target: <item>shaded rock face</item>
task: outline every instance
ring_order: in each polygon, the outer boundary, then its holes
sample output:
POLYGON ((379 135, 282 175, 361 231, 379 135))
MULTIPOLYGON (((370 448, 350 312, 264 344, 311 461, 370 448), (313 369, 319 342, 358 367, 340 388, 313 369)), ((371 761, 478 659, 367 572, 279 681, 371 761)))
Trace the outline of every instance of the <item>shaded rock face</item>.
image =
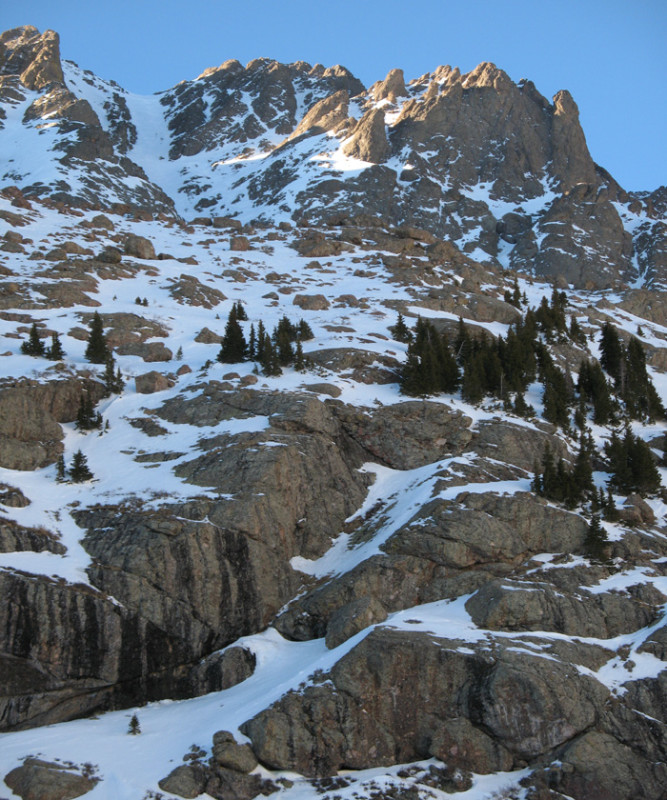
POLYGON ((227 656, 224 665, 211 657, 204 667, 195 663, 244 635, 263 629, 297 591, 301 581, 289 562, 296 555, 312 558, 321 555, 364 499, 368 476, 356 471, 362 460, 328 406, 311 396, 267 395, 247 390, 230 394, 210 385, 195 399, 178 397, 164 404, 159 413, 172 422, 205 426, 221 420, 261 415, 272 421, 259 434, 222 435, 201 439, 201 455, 177 467, 177 472, 195 486, 215 488, 219 499, 203 497, 150 512, 137 507, 96 507, 74 513, 77 523, 87 532, 83 544, 93 560, 88 575, 95 590, 2 573, 3 595, 13 599, 0 611, 0 653, 6 654, 2 669, 8 675, 6 696, 0 699, 0 723, 5 729, 78 716, 96 709, 123 706, 149 697, 186 696, 221 687, 222 682, 249 674, 244 658, 227 656))
MULTIPOLYGON (((452 598, 481 589, 470 601, 473 617, 492 628, 530 630, 530 613, 521 600, 532 592, 545 603, 537 588, 529 582, 521 585, 526 595, 517 590, 515 625, 510 611, 503 616, 498 602, 492 604, 489 598, 494 596, 495 578, 506 574, 515 565, 528 561, 533 554, 548 551, 572 552, 582 548, 588 526, 581 518, 554 508, 528 494, 503 497, 486 493, 460 495, 455 502, 434 500, 424 506, 409 522, 390 537, 383 546, 385 553, 362 562, 343 575, 309 591, 291 603, 275 622, 276 627, 288 638, 304 640, 326 636, 329 646, 336 646, 359 631, 360 620, 366 621, 363 627, 383 621, 388 613, 445 598, 452 598)), ((620 599, 615 624, 627 630, 635 630, 656 614, 659 601, 655 598, 652 609, 641 602, 626 609, 620 599), (632 611, 628 620, 623 614, 632 611)), ((548 614, 534 612, 532 629, 561 630, 562 610, 554 611, 550 627, 548 614)), ((602 610, 587 623, 587 635, 600 634, 594 628, 607 609, 602 610)), ((584 620, 583 611, 577 614, 578 598, 571 597, 573 620, 584 620)), ((514 599, 509 589, 503 598, 514 599)))
POLYGON ((82 395, 85 391, 95 403, 103 396, 104 388, 102 384, 88 380, 67 379, 51 381, 40 384, 34 381, 24 381, 11 385, 0 386, 0 466, 10 469, 33 470, 54 463, 63 451, 62 441, 64 434, 59 422, 70 422, 75 420, 82 395))
MULTIPOLYGON (((196 81, 183 83, 163 96, 162 102, 172 139, 170 158, 195 154, 226 142, 245 143, 274 132, 285 137, 297 128, 298 94, 303 96, 306 110, 329 95, 344 91, 346 96, 355 96, 364 90, 363 85, 346 70, 340 67, 320 71, 303 62, 288 65, 265 59, 255 59, 244 68, 238 61, 228 61, 219 67, 208 70, 196 81), (249 107, 246 99, 249 94, 253 98, 249 107), (210 98, 206 104, 203 99, 204 94, 210 98)), ((312 124, 322 124, 321 112, 316 119, 312 124)), ((331 105, 336 108, 340 103, 337 98, 331 105)))
MULTIPOLYGON (((594 724, 608 691, 594 680, 573 681, 566 666, 511 649, 472 653, 461 642, 437 639, 424 634, 376 629, 336 664, 326 685, 308 687, 302 694, 292 693, 242 726, 261 762, 276 769, 293 769, 310 776, 329 775, 342 768, 359 769, 446 755, 447 742, 461 725, 460 718, 468 720, 467 737, 479 752, 487 755, 486 763, 477 761, 477 772, 489 772, 539 758, 594 724)), ((456 754, 449 748, 447 764, 458 767, 456 754)))

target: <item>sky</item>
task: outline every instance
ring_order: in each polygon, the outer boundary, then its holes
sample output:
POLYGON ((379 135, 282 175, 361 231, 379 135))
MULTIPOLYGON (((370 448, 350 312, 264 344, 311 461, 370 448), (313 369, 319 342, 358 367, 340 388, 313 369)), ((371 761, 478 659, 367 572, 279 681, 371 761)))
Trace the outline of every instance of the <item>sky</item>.
POLYGON ((24 0, 12 3, 0 0, 0 31, 30 23, 41 31, 50 28, 60 33, 62 55, 103 78, 112 79, 131 92, 146 94, 167 89, 233 57, 244 63, 258 57, 346 66, 367 86, 384 77, 391 68, 401 67, 408 81, 447 63, 467 72, 483 61, 492 61, 515 81, 528 77, 549 100, 559 89, 568 89, 579 106, 581 121, 593 159, 607 169, 627 190, 652 190, 667 183, 667 79, 667 0, 465 0, 419 0, 418 4, 395 0, 242 0, 96 0, 24 0))

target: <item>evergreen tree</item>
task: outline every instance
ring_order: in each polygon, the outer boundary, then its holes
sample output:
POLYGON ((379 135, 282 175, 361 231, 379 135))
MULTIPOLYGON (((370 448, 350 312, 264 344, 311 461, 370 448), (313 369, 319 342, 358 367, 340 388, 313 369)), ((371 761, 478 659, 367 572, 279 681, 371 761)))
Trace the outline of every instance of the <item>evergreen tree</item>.
POLYGON ((111 353, 105 336, 103 330, 103 322, 98 312, 95 312, 90 324, 90 331, 87 345, 84 356, 89 362, 99 364, 105 364, 111 353))
POLYGON ((482 353, 478 352, 468 358, 464 366, 461 388, 462 399, 473 404, 479 403, 483 399, 485 391, 485 384, 484 359, 482 353))
POLYGON ((104 382, 105 386, 105 396, 108 396, 112 394, 121 394, 124 388, 125 383, 120 372, 120 368, 116 368, 115 360, 111 354, 105 364, 104 382))
POLYGON ((50 360, 56 361, 64 359, 65 354, 60 341, 58 333, 52 333, 51 344, 46 351, 46 357, 50 360))
POLYGON ((646 358, 643 346, 636 337, 632 336, 629 341, 625 353, 625 381, 622 396, 626 404, 627 413, 631 418, 640 420, 660 418, 665 418, 665 409, 646 370, 646 358))
POLYGON ((546 420, 566 430, 569 428, 569 419, 568 396, 567 385, 564 373, 555 365, 551 365, 548 369, 545 370, 544 381, 545 388, 543 398, 544 411, 543 415, 546 420))
POLYGON ((136 713, 131 716, 128 728, 128 734, 133 735, 137 735, 141 733, 140 723, 136 713))
POLYGON ((95 412, 92 400, 88 394, 86 393, 81 395, 79 408, 77 413, 76 426, 78 430, 85 431, 101 428, 103 420, 101 414, 95 412))
POLYGON ((601 366, 613 379, 618 388, 622 382, 622 376, 624 357, 623 346, 619 337, 617 329, 610 323, 606 322, 603 326, 601 334, 600 347, 601 352, 600 361, 601 366))
POLYGON ((282 366, 288 365, 294 359, 294 351, 291 344, 297 339, 297 329, 286 316, 283 316, 274 330, 272 336, 272 340, 275 347, 278 360, 282 366))
POLYGON ((579 376, 577 386, 581 399, 586 403, 591 403, 593 407, 593 419, 596 424, 605 425, 612 419, 614 407, 609 387, 599 362, 583 361, 580 366, 579 376))
POLYGON ((399 311, 397 323, 389 328, 393 338, 397 341, 401 342, 408 343, 412 340, 412 334, 405 322, 401 313, 399 311))
POLYGON ((60 483, 65 481, 66 474, 66 468, 64 459, 63 455, 60 455, 57 460, 56 465, 56 481, 60 483))
POLYGON ((308 341, 314 339, 314 334, 309 324, 302 318, 299 321, 297 329, 297 338, 302 341, 308 341))
POLYGON ((250 327, 250 331, 248 343, 248 358, 253 361, 256 357, 257 351, 257 338, 255 330, 254 323, 250 327))
POLYGON ((587 342, 585 334, 578 323, 577 318, 573 315, 570 320, 570 324, 568 332, 569 337, 573 342, 581 347, 585 347, 587 342))
POLYGON ((588 528, 585 541, 585 548, 589 556, 596 561, 605 561, 607 557, 607 552, 608 539, 605 530, 601 525, 600 520, 598 515, 594 515, 588 528))
POLYGON ((237 319, 233 308, 228 317, 225 330, 217 360, 224 363, 235 363, 245 361, 247 350, 247 346, 243 331, 237 319))
POLYGON ((23 342, 20 349, 23 354, 37 357, 38 356, 45 356, 45 347, 43 341, 40 339, 36 323, 33 323, 30 330, 28 340, 23 342))
POLYGON ((182 346, 179 346, 175 357, 176 361, 181 361, 183 358, 183 350, 182 346))
POLYGON ((245 321, 248 319, 247 314, 243 305, 241 301, 237 300, 233 305, 229 315, 238 321, 245 321))
POLYGON ((263 364, 265 355, 266 340, 268 339, 268 335, 266 333, 265 327, 261 319, 258 324, 256 352, 255 357, 260 364, 263 364))
POLYGON ((301 341, 302 340, 298 339, 295 346, 294 367, 295 370, 301 372, 306 369, 306 363, 303 352, 301 341))
POLYGON ((262 370, 263 374, 268 377, 274 376, 280 376, 282 372, 276 349, 270 337, 266 333, 264 339, 263 356, 261 362, 262 370))
POLYGON ((609 442, 605 447, 612 476, 610 484, 624 492, 636 491, 640 494, 652 493, 658 490, 661 484, 660 475, 650 448, 643 440, 632 433, 628 426, 622 440, 613 431, 609 442))
POLYGON ((93 475, 88 466, 86 457, 80 449, 73 455, 72 465, 69 471, 70 478, 74 483, 84 482, 92 479, 93 475))
POLYGON ((608 487, 607 492, 605 497, 603 494, 601 507, 603 508, 604 519, 608 521, 617 521, 619 517, 618 509, 616 507, 613 495, 610 489, 608 487))
POLYGON ((521 392, 517 392, 514 400, 513 409, 514 413, 519 416, 525 418, 533 417, 535 412, 533 407, 531 405, 527 404, 523 393, 521 392))
POLYGON ((454 352, 456 360, 459 365, 462 365, 466 363, 472 351, 472 341, 467 327, 463 321, 462 317, 459 317, 458 323, 457 336, 454 343, 454 352))

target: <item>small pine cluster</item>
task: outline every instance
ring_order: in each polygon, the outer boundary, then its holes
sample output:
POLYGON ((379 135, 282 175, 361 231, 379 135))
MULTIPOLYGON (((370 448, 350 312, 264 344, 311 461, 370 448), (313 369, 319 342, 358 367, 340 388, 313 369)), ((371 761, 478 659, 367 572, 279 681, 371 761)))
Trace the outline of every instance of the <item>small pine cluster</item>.
POLYGON ((63 456, 61 454, 56 463, 56 482, 65 482, 69 476, 70 482, 77 483, 85 482, 93 479, 94 476, 88 466, 87 459, 80 449, 73 455, 71 467, 68 470, 63 456))
POLYGON ((536 465, 531 487, 534 492, 548 499, 564 503, 569 507, 573 508, 579 503, 598 498, 593 481, 593 472, 591 462, 591 456, 594 450, 593 442, 582 435, 578 454, 573 466, 569 469, 562 458, 555 459, 548 444, 545 448, 541 465, 536 465))
POLYGON ((604 447, 609 461, 609 467, 612 474, 610 482, 612 486, 623 492, 637 492, 641 494, 649 494, 657 491, 661 485, 661 477, 649 445, 639 437, 633 434, 628 425, 622 438, 613 430, 610 440, 604 447))
POLYGON ((21 344, 21 352, 25 355, 36 357, 45 357, 50 360, 57 361, 62 360, 65 355, 58 333, 52 333, 51 338, 51 345, 47 348, 39 335, 38 329, 36 323, 33 323, 30 330, 28 339, 21 344))
POLYGON ((101 413, 95 411, 93 402, 90 396, 85 392, 81 395, 79 408, 76 421, 76 427, 78 430, 85 431, 102 428, 103 420, 101 413))
POLYGON ((292 364, 297 371, 305 368, 305 360, 302 348, 302 342, 314 338, 313 332, 307 322, 301 318, 296 325, 285 316, 281 318, 270 336, 265 328, 262 320, 259 321, 257 329, 251 324, 247 342, 240 321, 247 321, 248 317, 241 303, 237 300, 229 313, 217 360, 223 363, 237 363, 249 360, 257 361, 266 377, 281 375, 282 367, 292 364))

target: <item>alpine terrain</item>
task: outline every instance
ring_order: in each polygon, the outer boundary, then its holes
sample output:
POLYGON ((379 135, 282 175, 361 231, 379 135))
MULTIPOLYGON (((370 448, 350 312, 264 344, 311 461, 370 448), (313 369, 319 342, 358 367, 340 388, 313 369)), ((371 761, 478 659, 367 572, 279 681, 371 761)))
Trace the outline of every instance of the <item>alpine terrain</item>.
POLYGON ((179 798, 314 800, 665 800, 667 791, 667 189, 628 193, 590 157, 574 100, 566 90, 547 100, 527 79, 517 84, 490 62, 466 74, 446 65, 407 83, 399 68, 367 88, 342 66, 229 61, 151 97, 134 95, 61 57, 58 34, 25 25, 0 36, 0 796, 37 800, 171 800, 179 798))

